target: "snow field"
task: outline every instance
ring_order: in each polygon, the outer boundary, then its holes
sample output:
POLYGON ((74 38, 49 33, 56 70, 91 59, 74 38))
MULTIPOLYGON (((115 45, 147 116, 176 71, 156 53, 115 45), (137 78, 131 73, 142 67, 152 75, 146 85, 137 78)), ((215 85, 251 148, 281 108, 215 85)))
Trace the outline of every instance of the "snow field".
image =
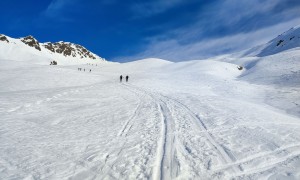
POLYGON ((300 179, 300 114, 297 110, 300 95, 297 74, 290 71, 299 72, 296 57, 299 51, 295 50, 264 58, 248 59, 245 63, 258 62, 251 68, 239 72, 236 67, 244 59, 236 59, 226 63, 219 60, 195 61, 175 63, 157 59, 148 59, 124 64, 110 63, 101 63, 96 68, 85 64, 52 66, 28 63, 27 61, 0 60, 0 114, 0 179, 208 179, 300 179), (118 83, 120 74, 129 75, 129 83, 118 83), (77 71, 78 67, 92 69, 92 73, 77 71), (273 60, 279 61, 283 69, 272 65, 273 60), (291 73, 289 82, 279 78, 291 73), (267 71, 262 70, 265 66, 270 67, 267 71), (277 71, 276 77, 270 75, 277 71), (283 62, 282 57, 289 60, 283 62))

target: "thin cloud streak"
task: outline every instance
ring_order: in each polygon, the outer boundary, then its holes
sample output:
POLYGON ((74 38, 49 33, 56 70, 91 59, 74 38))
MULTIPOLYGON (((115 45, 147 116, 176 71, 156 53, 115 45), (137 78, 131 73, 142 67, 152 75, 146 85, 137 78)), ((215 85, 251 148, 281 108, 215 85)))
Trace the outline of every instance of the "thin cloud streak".
POLYGON ((42 17, 50 18, 51 19, 55 19, 58 21, 64 21, 62 22, 72 21, 72 19, 71 17, 67 17, 66 14, 66 12, 70 11, 68 10, 73 8, 71 7, 80 1, 78 0, 52 0, 51 2, 45 10, 41 13, 42 17))
POLYGON ((300 18, 291 21, 275 25, 268 27, 252 32, 245 33, 241 33, 220 38, 206 40, 189 44, 181 44, 175 39, 163 41, 153 40, 148 46, 145 51, 139 54, 133 56, 116 58, 115 60, 121 59, 127 61, 135 60, 144 58, 153 57, 165 59, 173 61, 180 61, 198 59, 202 59, 227 53, 232 53, 254 47, 258 45, 263 44, 274 38, 281 33, 287 30, 287 27, 292 27, 300 23, 300 18))
MULTIPOLYGON (((162 58, 175 61, 181 60, 205 58, 222 54, 240 51, 266 42, 289 28, 298 24, 300 16, 299 11, 300 3, 294 3, 295 0, 287 0, 283 1, 279 0, 255 0, 251 1, 245 0, 223 0, 212 4, 204 5, 196 16, 190 18, 195 18, 194 23, 185 25, 177 28, 172 29, 165 27, 163 33, 143 38, 147 42, 144 46, 144 52, 132 56, 122 57, 122 59, 131 60, 152 57, 162 58), (277 8, 286 6, 280 10, 277 8)), ((159 25, 156 27, 151 27, 159 29, 159 25)), ((118 60, 118 58, 113 59, 118 60)))
POLYGON ((184 0, 157 0, 153 1, 140 3, 135 3, 131 5, 131 9, 134 14, 134 18, 143 18, 148 17, 162 13, 173 7, 180 5, 182 3, 187 2, 184 0))

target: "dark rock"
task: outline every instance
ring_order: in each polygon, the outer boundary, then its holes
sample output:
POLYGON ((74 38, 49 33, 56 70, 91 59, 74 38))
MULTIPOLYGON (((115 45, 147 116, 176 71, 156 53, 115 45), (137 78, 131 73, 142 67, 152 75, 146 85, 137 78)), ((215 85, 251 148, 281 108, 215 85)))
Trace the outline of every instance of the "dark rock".
POLYGON ((238 70, 243 70, 243 67, 241 66, 237 66, 238 70))
POLYGON ((63 54, 64 56, 68 56, 77 57, 75 56, 82 58, 87 58, 96 59, 96 58, 92 53, 82 46, 76 44, 63 42, 56 42, 54 43, 48 43, 44 45, 43 46, 49 50, 53 52, 60 53, 58 54, 63 54))
POLYGON ((9 42, 6 36, 1 34, 0 35, 0 41, 6 41, 8 44, 9 42))
POLYGON ((21 39, 21 41, 31 47, 33 47, 38 50, 41 51, 41 49, 38 41, 32 36, 28 36, 26 37, 21 39))
POLYGON ((55 51, 54 47, 52 43, 48 43, 42 46, 46 47, 45 48, 53 52, 55 52, 55 51))
POLYGON ((283 41, 284 43, 284 40, 283 40, 279 40, 277 44, 278 47, 283 41))

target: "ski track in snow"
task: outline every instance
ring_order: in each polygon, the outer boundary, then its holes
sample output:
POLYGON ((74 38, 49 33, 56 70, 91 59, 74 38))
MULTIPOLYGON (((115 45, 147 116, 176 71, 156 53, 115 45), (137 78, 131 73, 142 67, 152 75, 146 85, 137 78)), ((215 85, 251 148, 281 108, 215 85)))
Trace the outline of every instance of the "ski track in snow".
POLYGON ((91 87, 83 87, 75 88, 77 89, 71 88, 71 89, 67 91, 63 91, 59 93, 55 94, 54 95, 50 97, 46 97, 45 99, 41 99, 36 101, 32 103, 26 103, 22 105, 12 108, 6 111, 9 113, 12 113, 18 110, 20 110, 26 108, 38 106, 42 104, 42 103, 46 103, 56 99, 58 99, 64 96, 72 94, 75 94, 93 87, 94 86, 89 86, 91 87))
MULTIPOLYGON (((158 104, 161 114, 162 121, 161 124, 161 137, 158 144, 156 162, 155 168, 153 174, 153 179, 172 179, 177 177, 180 171, 180 163, 177 158, 176 139, 175 134, 177 133, 174 124, 176 120, 172 115, 171 110, 168 108, 167 103, 177 107, 177 111, 180 111, 189 117, 189 121, 196 126, 198 132, 202 132, 205 136, 208 144, 218 152, 218 153, 226 164, 232 163, 235 159, 234 157, 229 155, 214 139, 210 133, 208 132, 206 127, 199 117, 194 114, 188 107, 181 103, 166 96, 161 95, 157 93, 150 92, 137 87, 129 86, 135 89, 152 97, 153 100, 158 104)), ((233 166, 231 167, 235 173, 240 171, 237 167, 233 166)))
MULTIPOLYGON (((72 175, 72 179, 80 179, 90 177, 100 177, 106 179, 117 178, 122 176, 116 174, 118 164, 126 154, 126 145, 129 140, 127 136, 133 126, 137 126, 143 106, 146 102, 153 105, 159 116, 159 131, 157 141, 153 141, 145 147, 152 149, 155 153, 152 161, 147 161, 144 165, 137 163, 132 167, 139 168, 153 167, 151 171, 147 173, 140 171, 136 172, 135 178, 144 177, 155 179, 174 179, 180 177, 181 173, 186 171, 190 172, 190 177, 198 177, 204 174, 210 174, 211 177, 218 177, 220 172, 230 172, 232 178, 241 178, 261 172, 266 171, 300 156, 300 144, 293 144, 279 147, 273 151, 259 153, 242 159, 239 159, 227 149, 222 146, 222 142, 218 142, 214 136, 214 132, 230 131, 233 127, 225 128, 227 127, 210 129, 206 126, 205 122, 186 105, 178 100, 147 89, 128 84, 125 84, 120 86, 133 94, 137 99, 137 105, 129 117, 123 123, 115 137, 112 141, 119 142, 119 148, 113 147, 109 148, 102 156, 103 161, 97 163, 90 167, 85 171, 81 172, 76 175, 72 175), (200 148, 192 140, 194 135, 202 138, 201 143, 216 155, 221 164, 213 167, 211 158, 206 159, 200 154, 193 152, 200 148), (245 171, 241 166, 262 158, 269 159, 268 164, 260 163, 255 167, 250 167, 245 171), (280 155, 285 152, 284 156, 280 155), (279 158, 276 158, 278 154, 279 158)), ((97 86, 88 86, 90 87, 77 88, 55 94, 54 97, 60 98, 67 95, 72 95, 97 88, 97 86)), ((86 154, 82 163, 87 162, 94 162, 97 158, 99 151, 86 154)), ((44 102, 50 102, 53 98, 50 97, 43 100, 38 100, 39 103, 24 104, 21 109, 38 106, 44 102)), ((256 137, 259 138, 263 137, 263 134, 256 137)), ((144 160, 135 159, 136 162, 144 160)), ((266 143, 270 142, 265 138, 266 143)), ((138 158, 145 158, 144 155, 138 158)), ((158 125, 153 122, 153 126, 158 125)))
MULTIPOLYGON (((291 148, 299 149, 299 144, 294 144, 282 147, 270 152, 261 153, 239 160, 227 149, 222 146, 214 139, 213 132, 215 130, 208 130, 205 124, 198 115, 191 111, 189 107, 177 100, 151 91, 129 85, 129 87, 148 95, 156 102, 161 114, 161 136, 157 147, 156 158, 153 173, 153 179, 175 179, 180 173, 180 164, 188 163, 178 159, 177 154, 178 148, 184 156, 190 156, 190 149, 182 144, 178 145, 176 134, 180 131, 176 129, 174 123, 179 120, 171 115, 173 114, 168 106, 169 105, 173 106, 176 111, 184 114, 184 116, 188 116, 187 120, 193 125, 195 131, 202 134, 206 137, 205 143, 209 144, 212 149, 215 149, 216 153, 223 164, 221 168, 215 167, 211 175, 215 176, 223 170, 227 171, 231 169, 231 173, 236 177, 240 177, 244 175, 250 175, 270 169, 276 166, 277 164, 285 162, 291 159, 296 158, 300 155, 298 151, 288 153, 285 157, 277 158, 269 162, 267 166, 263 164, 254 168, 247 169, 245 172, 241 165, 254 160, 271 155, 278 154, 291 148)), ((211 170, 210 161, 208 161, 208 165, 206 166, 206 170, 211 170)), ((187 136, 185 139, 180 141, 189 141, 187 136)), ((223 129, 225 132, 231 129, 223 129)), ((192 168, 192 166, 188 168, 192 168)))
MULTIPOLYGON (((241 100, 208 93, 203 95, 197 93, 198 89, 188 91, 176 92, 174 86, 169 89, 167 85, 161 89, 159 85, 163 84, 163 80, 153 88, 149 85, 138 83, 121 83, 105 80, 87 85, 69 86, 50 89, 38 89, 2 93, 3 104, 8 104, 9 108, 1 108, 3 121, 0 127, 0 161, 0 179, 156 179, 257 179, 279 175, 300 177, 296 172, 300 166, 300 140, 299 136, 300 126, 297 122, 298 118, 279 112, 274 112, 272 107, 241 100), (248 114, 247 108, 253 111, 248 114)), ((235 82, 223 92, 232 93, 228 97, 235 96, 233 92, 238 91, 235 82)), ((210 89, 210 83, 207 87, 200 87, 205 93, 205 88, 210 89)), ((218 89, 220 85, 213 88, 218 89)))

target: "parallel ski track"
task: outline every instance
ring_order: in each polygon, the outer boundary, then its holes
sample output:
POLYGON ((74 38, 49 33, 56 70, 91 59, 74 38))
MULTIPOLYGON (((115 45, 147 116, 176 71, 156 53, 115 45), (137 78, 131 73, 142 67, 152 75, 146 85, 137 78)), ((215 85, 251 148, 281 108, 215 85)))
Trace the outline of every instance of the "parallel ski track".
POLYGON ((121 130, 119 131, 118 136, 127 136, 127 134, 130 130, 134 123, 131 121, 135 120, 133 119, 136 118, 137 114, 139 111, 141 107, 142 102, 140 101, 138 105, 137 105, 135 110, 134 111, 134 112, 130 118, 125 122, 121 130))
MULTIPOLYGON (((291 144, 293 145, 284 146, 277 149, 273 151, 266 152, 255 154, 246 158, 242 159, 239 160, 231 164, 226 164, 226 165, 215 169, 214 171, 217 172, 226 169, 230 168, 231 166, 244 164, 248 163, 257 159, 266 158, 270 157, 268 156, 273 156, 280 153, 289 151, 290 152, 287 156, 280 158, 282 161, 283 162, 284 160, 294 156, 298 156, 300 155, 300 151, 294 151, 289 149, 291 149, 300 147, 300 144, 291 144)), ((271 163, 268 163, 268 164, 270 168, 272 164, 276 164, 278 162, 282 162, 275 159, 276 160, 271 161, 271 163), (275 163, 272 163, 273 162, 275 163)), ((262 167, 260 166, 258 166, 252 169, 247 169, 247 171, 252 171, 260 169, 262 169, 262 167)), ((264 165, 263 166, 264 168, 264 165)))
POLYGON ((171 112, 166 102, 158 95, 131 85, 124 85, 129 88, 139 92, 138 94, 145 94, 149 96, 157 105, 161 119, 161 128, 160 137, 159 141, 157 145, 157 153, 154 166, 153 165, 152 178, 155 179, 174 179, 179 175, 180 171, 180 163, 178 159, 177 154, 176 143, 174 120, 171 112))
MULTIPOLYGON (((219 154, 226 164, 231 163, 233 163, 236 159, 231 155, 229 155, 227 151, 219 144, 217 142, 207 128, 205 124, 200 117, 193 112, 190 108, 179 101, 175 99, 165 96, 164 97, 171 101, 178 106, 185 110, 186 113, 190 115, 191 118, 192 116, 192 123, 195 124, 199 131, 197 132, 201 132, 204 133, 204 134, 211 145, 213 147, 219 152, 219 154)), ((232 167, 235 172, 239 172, 241 170, 234 166, 232 167)))
MULTIPOLYGON (((167 106, 167 103, 172 104, 176 106, 181 108, 184 112, 185 114, 189 115, 191 123, 194 124, 197 129, 198 132, 204 134, 207 140, 211 147, 217 151, 224 164, 234 164, 230 167, 233 171, 233 173, 238 173, 242 171, 243 170, 239 168, 239 166, 234 165, 235 160, 236 161, 235 157, 231 154, 230 154, 219 144, 217 142, 207 128, 205 124, 201 119, 200 117, 190 110, 190 108, 185 105, 177 100, 161 94, 154 92, 138 87, 131 85, 126 85, 137 90, 141 92, 141 93, 145 93, 152 97, 161 107, 162 114, 165 120, 162 122, 166 122, 165 126, 169 127, 168 126, 168 122, 176 120, 176 117, 172 117, 170 110, 167 106), (173 119, 169 120, 167 117, 171 117, 173 119)), ((160 179, 169 179, 166 177, 162 177, 162 174, 170 174, 170 172, 163 172, 164 170, 165 169, 161 168, 161 173, 160 179)), ((164 158, 160 167, 165 166, 165 167, 169 167, 170 166, 164 164, 164 158)), ((171 141, 166 139, 164 142, 171 141)), ((164 128, 163 126, 162 128, 163 130, 164 128)), ((168 128, 165 128, 166 129, 167 129, 168 132, 168 128)), ((177 138, 172 137, 175 139, 177 138)), ((158 179, 160 178, 155 178, 158 179)))

